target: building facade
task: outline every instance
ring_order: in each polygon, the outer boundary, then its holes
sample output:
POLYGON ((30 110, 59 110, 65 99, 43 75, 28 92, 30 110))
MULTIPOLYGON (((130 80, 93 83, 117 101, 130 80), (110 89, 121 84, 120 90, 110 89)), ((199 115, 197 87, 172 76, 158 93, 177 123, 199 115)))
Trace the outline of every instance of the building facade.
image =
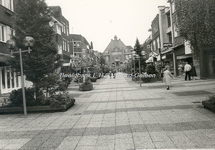
POLYGON ((63 16, 62 11, 60 6, 49 6, 49 7, 51 10, 52 19, 53 19, 51 23, 50 21, 50 25, 53 26, 54 29, 56 34, 55 39, 56 44, 57 42, 58 50, 58 55, 59 53, 62 57, 62 60, 63 66, 70 66, 70 55, 72 55, 72 51, 70 47, 69 36, 69 21, 63 16))
POLYGON ((191 63, 193 63, 193 58, 191 50, 189 44, 183 40, 181 36, 180 36, 176 27, 176 23, 175 6, 174 0, 168 0, 169 4, 170 2, 170 7, 163 6, 159 6, 158 9, 158 14, 154 19, 152 22, 151 29, 151 37, 150 46, 151 52, 149 56, 152 57, 152 56, 157 59, 148 58, 151 60, 153 60, 154 64, 159 64, 163 66, 169 65, 171 73, 175 76, 181 75, 181 73, 178 68, 180 64, 185 65, 186 62, 191 63))
POLYGON ((106 65, 108 65, 112 70, 121 71, 125 68, 127 63, 128 63, 129 59, 131 56, 131 51, 134 49, 131 46, 127 47, 122 41, 115 36, 108 45, 106 49, 105 49, 103 53, 103 57, 105 58, 106 65))
POLYGON ((13 22, 12 21, 12 17, 14 13, 14 5, 15 7, 13 0, 4 0, 0 1, 0 94, 8 93, 12 91, 13 90, 21 88, 21 78, 19 74, 12 68, 7 63, 10 58, 11 60, 11 55, 6 45, 7 40, 10 40, 13 35, 14 35, 14 31, 12 27, 13 22))
POLYGON ((70 45, 72 52, 72 57, 73 69, 75 66, 76 70, 75 68, 76 71, 81 70, 81 67, 85 68, 89 67, 92 61, 92 57, 93 50, 92 50, 90 45, 86 39, 86 38, 81 35, 77 34, 70 34, 69 37, 70 45))

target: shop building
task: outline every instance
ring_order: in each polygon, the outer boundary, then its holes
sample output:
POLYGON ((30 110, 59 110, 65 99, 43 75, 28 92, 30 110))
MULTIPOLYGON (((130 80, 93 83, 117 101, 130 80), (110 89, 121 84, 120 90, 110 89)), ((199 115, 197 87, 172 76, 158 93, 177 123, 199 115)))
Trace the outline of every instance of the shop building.
POLYGON ((3 0, 5 1, 0 1, 0 45, 0 94, 8 93, 12 91, 13 90, 21 88, 21 79, 20 74, 15 71, 14 69, 9 66, 8 62, 11 58, 12 59, 11 55, 8 49, 7 50, 6 42, 11 39, 12 35, 14 35, 14 31, 12 27, 12 17, 14 13, 14 4, 13 0, 3 0))

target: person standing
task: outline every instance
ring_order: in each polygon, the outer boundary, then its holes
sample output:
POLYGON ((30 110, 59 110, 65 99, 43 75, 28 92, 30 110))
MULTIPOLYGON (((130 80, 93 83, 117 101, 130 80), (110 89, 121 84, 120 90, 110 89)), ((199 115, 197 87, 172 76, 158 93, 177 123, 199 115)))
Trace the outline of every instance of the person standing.
POLYGON ((165 83, 167 86, 167 90, 171 89, 169 87, 171 84, 171 79, 173 79, 173 77, 170 71, 170 67, 166 67, 166 70, 164 72, 164 79, 165 83))
POLYGON ((111 79, 112 74, 111 70, 109 73, 110 79, 111 79))
POLYGON ((197 76, 197 75, 195 67, 192 63, 191 66, 190 75, 193 80, 195 80, 195 78, 193 78, 197 76))
POLYGON ((190 73, 191 67, 188 63, 187 61, 186 64, 184 67, 185 77, 185 82, 187 79, 187 75, 190 81, 191 80, 190 73))

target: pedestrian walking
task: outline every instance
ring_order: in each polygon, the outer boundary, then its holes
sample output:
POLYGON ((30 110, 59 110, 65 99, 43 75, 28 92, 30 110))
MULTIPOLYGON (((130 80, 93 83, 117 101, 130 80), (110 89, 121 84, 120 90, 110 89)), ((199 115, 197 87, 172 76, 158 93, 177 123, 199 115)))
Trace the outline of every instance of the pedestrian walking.
POLYGON ((116 77, 116 73, 117 72, 113 71, 113 79, 117 78, 116 77))
POLYGON ((191 68, 191 67, 188 63, 187 61, 186 64, 184 67, 185 76, 185 80, 186 82, 188 76, 189 80, 191 80, 190 74, 191 68))
POLYGON ((109 75, 111 80, 111 78, 112 74, 110 70, 109 75))
POLYGON ((173 77, 170 71, 170 67, 166 67, 166 70, 164 72, 164 79, 165 83, 167 86, 167 90, 171 89, 170 88, 169 86, 171 85, 171 79, 173 79, 173 77))
POLYGON ((190 75, 193 80, 195 80, 195 78, 193 78, 197 76, 197 75, 195 67, 192 63, 191 66, 190 75))

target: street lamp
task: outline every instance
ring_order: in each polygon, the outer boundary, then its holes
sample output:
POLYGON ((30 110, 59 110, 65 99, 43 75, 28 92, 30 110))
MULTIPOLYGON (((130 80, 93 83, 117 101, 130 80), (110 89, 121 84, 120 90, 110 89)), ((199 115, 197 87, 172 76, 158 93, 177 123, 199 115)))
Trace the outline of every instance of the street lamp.
POLYGON ((135 73, 135 61, 136 51, 133 51, 132 54, 133 54, 134 64, 134 75, 135 73))
POLYGON ((31 50, 32 52, 31 48, 34 44, 34 39, 32 37, 28 36, 24 38, 23 43, 27 48, 28 46, 28 50, 23 50, 19 49, 19 51, 13 52, 13 50, 15 47, 15 41, 12 39, 8 40, 7 43, 8 48, 11 50, 11 55, 13 55, 13 53, 19 53, 20 55, 20 60, 21 76, 22 87, 23 101, 24 115, 27 116, 26 100, 25 95, 24 83, 23 68, 22 53, 22 52, 26 52, 30 53, 31 50))

